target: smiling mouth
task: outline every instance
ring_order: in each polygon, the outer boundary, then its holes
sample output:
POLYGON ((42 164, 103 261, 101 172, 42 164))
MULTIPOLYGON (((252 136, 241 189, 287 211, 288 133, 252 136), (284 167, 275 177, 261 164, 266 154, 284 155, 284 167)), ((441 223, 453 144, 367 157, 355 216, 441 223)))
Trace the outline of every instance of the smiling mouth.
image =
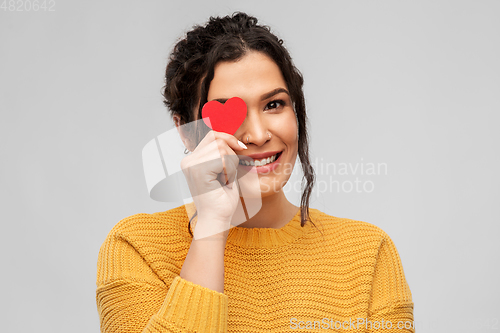
POLYGON ((240 165, 249 166, 264 166, 272 163, 278 159, 282 153, 283 151, 280 152, 270 157, 256 160, 251 159, 253 160, 250 161, 246 159, 245 160, 241 159, 240 159, 239 163, 240 165))

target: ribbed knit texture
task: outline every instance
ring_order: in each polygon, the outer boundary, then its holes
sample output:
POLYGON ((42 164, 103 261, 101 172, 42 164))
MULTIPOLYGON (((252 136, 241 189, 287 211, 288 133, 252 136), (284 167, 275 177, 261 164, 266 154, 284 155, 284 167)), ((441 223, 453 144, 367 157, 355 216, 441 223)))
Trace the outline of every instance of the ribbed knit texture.
POLYGON ((102 245, 98 256, 96 301, 102 332, 246 332, 335 332, 414 332, 414 329, 397 329, 397 322, 413 321, 413 305, 411 293, 405 278, 400 258, 393 242, 383 230, 369 223, 330 216, 316 209, 310 209, 311 218, 324 235, 308 222, 304 227, 300 227, 300 212, 286 225, 280 229, 235 227, 230 229, 225 250, 225 276, 224 293, 217 292, 180 278, 179 274, 193 238, 187 232, 188 216, 184 205, 168 211, 151 214, 137 214, 121 220, 111 231, 102 245), (334 322, 352 322, 356 324, 359 319, 382 322, 392 321, 392 329, 384 328, 377 329, 376 323, 356 326, 344 324, 344 328, 333 329, 334 322))

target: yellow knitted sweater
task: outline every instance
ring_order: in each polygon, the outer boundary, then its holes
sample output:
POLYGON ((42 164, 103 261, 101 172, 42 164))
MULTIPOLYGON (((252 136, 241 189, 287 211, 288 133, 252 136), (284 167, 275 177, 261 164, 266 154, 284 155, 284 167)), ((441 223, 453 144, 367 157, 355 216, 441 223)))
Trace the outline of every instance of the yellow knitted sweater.
POLYGON ((217 292, 183 279, 179 275, 192 239, 187 229, 188 217, 185 205, 168 211, 149 214, 141 213, 123 219, 111 230, 101 247, 98 255, 96 301, 102 332, 297 332, 413 332, 413 305, 411 293, 405 278, 400 258, 394 244, 384 231, 369 223, 331 216, 316 209, 310 209, 311 218, 323 235, 309 222, 300 227, 300 212, 282 229, 234 227, 230 229, 225 250, 225 276, 224 293, 217 292))

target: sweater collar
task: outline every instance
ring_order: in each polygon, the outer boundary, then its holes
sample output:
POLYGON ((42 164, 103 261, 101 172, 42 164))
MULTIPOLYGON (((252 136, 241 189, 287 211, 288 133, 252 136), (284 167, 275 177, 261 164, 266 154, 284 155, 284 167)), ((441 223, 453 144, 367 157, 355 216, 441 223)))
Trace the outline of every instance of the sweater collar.
MULTIPOLYGON (((229 231, 227 243, 241 247, 250 248, 267 248, 283 246, 292 243, 309 230, 311 222, 308 220, 302 228, 301 223, 301 209, 299 209, 295 216, 283 227, 278 229, 274 228, 256 228, 232 227, 229 231)), ((312 220, 316 210, 309 208, 309 212, 312 220)))

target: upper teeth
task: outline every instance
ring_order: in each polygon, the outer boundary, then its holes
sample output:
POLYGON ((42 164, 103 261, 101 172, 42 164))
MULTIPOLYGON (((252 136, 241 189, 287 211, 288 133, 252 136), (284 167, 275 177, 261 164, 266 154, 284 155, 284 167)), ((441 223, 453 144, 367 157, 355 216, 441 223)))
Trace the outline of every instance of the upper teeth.
POLYGON ((246 160, 241 160, 240 158, 239 164, 246 165, 257 166, 261 166, 266 165, 275 161, 279 153, 275 155, 264 159, 258 160, 254 160, 250 161, 246 160))

